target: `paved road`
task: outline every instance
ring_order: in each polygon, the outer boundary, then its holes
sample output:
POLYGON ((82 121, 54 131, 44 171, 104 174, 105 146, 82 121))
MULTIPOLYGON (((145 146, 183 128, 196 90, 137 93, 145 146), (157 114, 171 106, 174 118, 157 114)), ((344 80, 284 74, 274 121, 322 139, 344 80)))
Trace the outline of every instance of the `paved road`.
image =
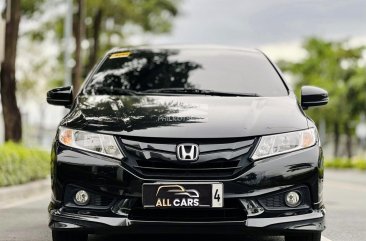
POLYGON ((328 171, 326 174, 326 183, 324 192, 327 211, 327 216, 326 220, 327 224, 327 228, 324 233, 324 236, 334 241, 366 241, 366 172, 342 171, 340 172, 336 171, 328 171))
MULTIPOLYGON (((325 197, 327 208, 327 229, 323 234, 324 236, 323 241, 366 241, 366 173, 354 172, 345 172, 327 171, 326 176, 325 197)), ((33 200, 24 200, 19 203, 11 204, 11 207, 0 209, 0 241, 51 241, 51 234, 47 226, 47 214, 46 209, 48 202, 48 195, 44 195, 33 200)), ((230 237, 231 240, 250 241, 283 241, 282 237, 230 237)), ((113 241, 122 240, 119 236, 92 236, 90 240, 97 241, 113 241)), ((143 241, 148 239, 142 236, 134 236, 130 237, 124 237, 123 240, 143 241)), ((160 240, 160 241, 171 240, 172 236, 149 236, 149 239, 160 240)), ((197 237, 197 240, 223 239, 228 239, 227 236, 219 236, 215 235, 215 237, 197 237)), ((186 238, 192 241, 192 236, 187 235, 186 238)), ((179 238, 185 238, 180 235, 179 238)))

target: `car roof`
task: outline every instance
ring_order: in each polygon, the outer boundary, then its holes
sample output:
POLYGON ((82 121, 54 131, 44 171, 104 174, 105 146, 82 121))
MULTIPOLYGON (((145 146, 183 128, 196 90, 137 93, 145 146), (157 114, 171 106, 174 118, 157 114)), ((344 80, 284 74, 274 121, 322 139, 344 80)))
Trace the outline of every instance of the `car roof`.
POLYGON ((256 53, 260 54, 262 53, 260 50, 256 49, 245 48, 228 46, 216 45, 171 45, 167 44, 169 45, 145 45, 137 46, 123 47, 119 47, 113 48, 106 53, 109 54, 123 51, 142 50, 164 50, 168 49, 175 50, 173 49, 182 50, 217 50, 234 51, 241 52, 256 53))

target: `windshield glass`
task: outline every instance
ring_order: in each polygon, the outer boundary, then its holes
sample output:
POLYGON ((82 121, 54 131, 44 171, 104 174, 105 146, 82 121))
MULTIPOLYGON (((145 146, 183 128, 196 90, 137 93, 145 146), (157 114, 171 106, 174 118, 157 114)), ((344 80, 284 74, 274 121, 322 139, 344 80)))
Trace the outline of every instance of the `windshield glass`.
MULTIPOLYGON (((137 50, 112 53, 107 57, 86 85, 83 92, 90 95, 98 95, 109 94, 113 95, 124 94, 131 94, 126 91, 133 91, 133 93, 155 89, 175 88, 192 89, 199 89, 219 92, 238 93, 248 93, 258 96, 283 96, 288 94, 287 89, 272 65, 262 54, 253 51, 227 50, 208 49, 206 50, 176 50, 167 49, 163 50, 137 50)), ((182 90, 178 93, 182 94, 182 90)))

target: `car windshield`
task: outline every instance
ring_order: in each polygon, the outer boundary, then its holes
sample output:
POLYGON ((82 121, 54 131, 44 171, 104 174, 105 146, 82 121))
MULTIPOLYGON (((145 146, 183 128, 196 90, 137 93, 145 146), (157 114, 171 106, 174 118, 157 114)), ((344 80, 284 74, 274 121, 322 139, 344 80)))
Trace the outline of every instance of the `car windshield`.
POLYGON ((263 54, 253 51, 231 50, 219 50, 215 49, 199 50, 188 49, 182 50, 173 49, 157 50, 137 50, 116 52, 108 55, 85 86, 84 93, 91 95, 124 95, 147 94, 206 94, 230 96, 237 94, 240 96, 284 96, 288 94, 286 87, 275 69, 263 54))

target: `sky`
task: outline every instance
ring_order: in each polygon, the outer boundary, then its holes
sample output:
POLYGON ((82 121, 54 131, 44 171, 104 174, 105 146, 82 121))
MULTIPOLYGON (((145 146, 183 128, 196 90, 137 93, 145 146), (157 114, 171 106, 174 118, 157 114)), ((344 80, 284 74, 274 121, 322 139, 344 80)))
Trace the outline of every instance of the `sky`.
POLYGON ((355 44, 366 43, 366 0, 361 0, 181 0, 181 14, 173 23, 174 28, 170 35, 156 36, 147 36, 143 39, 139 38, 132 38, 132 43, 139 43, 146 40, 156 44, 176 43, 183 44, 214 44, 235 46, 260 48, 268 51, 276 58, 296 59, 299 55, 303 55, 300 48, 302 40, 307 37, 316 36, 328 39, 349 39, 355 44))

